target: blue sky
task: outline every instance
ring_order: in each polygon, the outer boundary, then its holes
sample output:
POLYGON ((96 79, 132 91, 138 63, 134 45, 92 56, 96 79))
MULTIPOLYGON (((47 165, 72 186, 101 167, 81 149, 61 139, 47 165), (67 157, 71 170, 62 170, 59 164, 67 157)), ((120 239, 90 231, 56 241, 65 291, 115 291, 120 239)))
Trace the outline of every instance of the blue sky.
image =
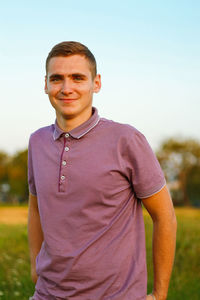
POLYGON ((12 0, 0 4, 1 16, 0 20, 1 36, 0 59, 1 67, 0 77, 1 83, 1 111, 0 120, 1 134, 0 149, 12 153, 27 147, 29 135, 38 128, 51 124, 55 121, 55 114, 49 103, 44 91, 45 60, 48 53, 55 44, 65 40, 72 40, 79 41, 87 45, 96 57, 99 72, 102 76, 102 89, 100 93, 94 96, 94 105, 98 108, 100 115, 123 123, 129 123, 144 133, 153 148, 157 149, 163 139, 173 136, 192 137, 200 140, 200 123, 199 119, 200 107, 199 85, 200 77, 200 1, 155 1, 90 1, 19 1, 12 0))

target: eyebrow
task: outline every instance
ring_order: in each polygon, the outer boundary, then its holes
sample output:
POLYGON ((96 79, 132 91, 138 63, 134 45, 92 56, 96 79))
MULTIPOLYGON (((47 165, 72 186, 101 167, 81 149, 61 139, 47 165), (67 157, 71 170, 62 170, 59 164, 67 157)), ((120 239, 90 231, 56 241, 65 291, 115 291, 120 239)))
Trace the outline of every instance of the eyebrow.
MULTIPOLYGON (((50 81, 52 79, 61 79, 65 76, 61 74, 53 73, 55 74, 51 74, 49 77, 50 81)), ((73 73, 68 76, 73 78, 74 77, 80 77, 84 79, 88 78, 87 77, 85 74, 79 73, 73 73)))
POLYGON ((73 73, 69 75, 71 76, 69 77, 80 77, 84 79, 85 78, 87 78, 87 76, 81 73, 73 73))
POLYGON ((63 78, 63 75, 59 74, 51 74, 49 77, 49 79, 53 79, 60 78, 58 79, 63 78))

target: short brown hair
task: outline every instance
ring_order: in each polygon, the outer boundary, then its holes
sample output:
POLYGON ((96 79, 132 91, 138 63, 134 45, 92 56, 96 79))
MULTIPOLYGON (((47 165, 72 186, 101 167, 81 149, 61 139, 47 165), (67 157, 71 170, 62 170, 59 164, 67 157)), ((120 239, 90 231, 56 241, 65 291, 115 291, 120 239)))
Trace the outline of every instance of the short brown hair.
POLYGON ((51 51, 50 51, 46 60, 46 72, 47 74, 48 66, 49 62, 52 57, 63 56, 61 57, 76 55, 81 55, 85 57, 88 61, 90 65, 91 69, 92 76, 93 78, 96 76, 97 72, 96 61, 94 56, 88 48, 84 45, 78 42, 72 41, 64 41, 54 46, 51 51))

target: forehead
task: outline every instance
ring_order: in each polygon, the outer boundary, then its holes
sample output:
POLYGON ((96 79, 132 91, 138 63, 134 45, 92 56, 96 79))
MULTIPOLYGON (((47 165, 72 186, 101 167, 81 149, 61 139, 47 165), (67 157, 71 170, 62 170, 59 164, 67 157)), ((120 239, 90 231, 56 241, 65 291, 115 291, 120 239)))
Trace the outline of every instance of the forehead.
POLYGON ((54 73, 63 74, 82 73, 86 75, 90 74, 91 72, 91 70, 90 65, 88 61, 84 56, 78 55, 72 55, 70 56, 65 57, 61 56, 53 57, 49 60, 48 67, 48 75, 50 75, 54 73))

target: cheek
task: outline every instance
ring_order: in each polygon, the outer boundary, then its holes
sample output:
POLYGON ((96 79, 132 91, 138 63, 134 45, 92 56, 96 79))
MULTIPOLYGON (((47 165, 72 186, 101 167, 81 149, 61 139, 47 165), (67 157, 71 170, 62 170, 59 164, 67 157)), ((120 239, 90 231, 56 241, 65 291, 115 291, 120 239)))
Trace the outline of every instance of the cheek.
POLYGON ((79 93, 83 94, 84 95, 92 94, 93 92, 93 91, 92 87, 87 85, 84 85, 80 87, 76 90, 80 92, 79 93))
POLYGON ((60 88, 57 86, 51 87, 51 85, 48 89, 48 92, 49 96, 53 96, 57 94, 59 92, 60 88))

